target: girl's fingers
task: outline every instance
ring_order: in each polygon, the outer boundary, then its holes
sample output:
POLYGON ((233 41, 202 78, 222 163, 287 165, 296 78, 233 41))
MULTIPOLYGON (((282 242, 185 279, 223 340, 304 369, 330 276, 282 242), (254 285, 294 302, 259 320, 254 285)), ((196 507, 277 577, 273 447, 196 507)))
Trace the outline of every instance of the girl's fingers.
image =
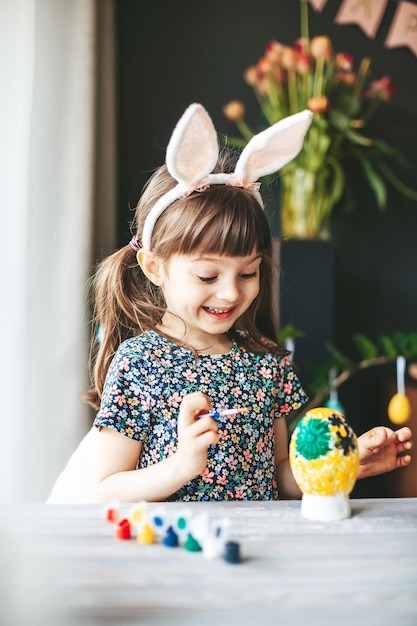
POLYGON ((219 440, 219 433, 212 430, 207 430, 198 437, 198 442, 202 449, 206 449, 211 445, 217 444, 219 440))
POLYGON ((407 442, 410 444, 409 447, 410 449, 412 447, 412 443, 411 439, 412 435, 410 428, 406 427, 403 427, 398 430, 395 433, 397 440, 404 443, 407 442))
POLYGON ((185 395, 181 403, 178 419, 178 427, 181 428, 192 425, 196 420, 196 416, 200 413, 205 413, 210 411, 212 407, 210 399, 206 395, 201 392, 195 392, 185 395))

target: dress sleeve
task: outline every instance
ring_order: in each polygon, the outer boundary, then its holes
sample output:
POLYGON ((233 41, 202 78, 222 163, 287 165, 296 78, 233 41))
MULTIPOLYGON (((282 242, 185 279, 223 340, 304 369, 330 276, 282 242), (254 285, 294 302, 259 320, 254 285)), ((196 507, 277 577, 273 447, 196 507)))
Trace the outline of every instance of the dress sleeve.
POLYGON ((113 429, 130 438, 140 441, 144 441, 148 435, 150 420, 151 398, 147 373, 142 359, 125 351, 119 349, 114 357, 107 373, 100 408, 93 423, 97 428, 105 427, 113 429))
POLYGON ((279 366, 279 388, 276 400, 275 413, 276 417, 286 416, 293 411, 298 409, 308 401, 308 397, 303 389, 290 361, 287 357, 281 359, 279 366))

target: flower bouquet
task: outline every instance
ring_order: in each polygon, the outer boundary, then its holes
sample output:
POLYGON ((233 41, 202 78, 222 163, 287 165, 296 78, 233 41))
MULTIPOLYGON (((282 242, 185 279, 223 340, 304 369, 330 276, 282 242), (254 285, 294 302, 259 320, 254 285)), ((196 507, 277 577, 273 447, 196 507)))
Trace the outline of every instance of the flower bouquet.
MULTIPOLYGON (((369 82, 371 60, 365 57, 355 70, 352 55, 342 52, 335 52, 328 36, 318 36, 310 39, 308 29, 308 1, 301 0, 301 36, 292 47, 273 41, 269 42, 261 59, 244 72, 245 81, 252 87, 260 106, 264 125, 268 126, 287 116, 308 108, 315 113, 302 150, 297 157, 280 171, 281 195, 281 236, 285 238, 330 239, 330 216, 335 205, 341 199, 346 187, 346 165, 349 160, 357 160, 380 208, 386 206, 387 182, 391 183, 407 196, 417 200, 417 193, 407 187, 397 178, 387 162, 388 157, 401 157, 398 151, 380 139, 376 139, 366 134, 366 126, 382 101, 390 101, 397 88, 387 76, 369 82)), ((223 107, 224 116, 235 123, 241 134, 241 138, 228 138, 228 143, 242 148, 259 129, 253 132, 245 118, 245 107, 241 101, 231 101, 223 107)))

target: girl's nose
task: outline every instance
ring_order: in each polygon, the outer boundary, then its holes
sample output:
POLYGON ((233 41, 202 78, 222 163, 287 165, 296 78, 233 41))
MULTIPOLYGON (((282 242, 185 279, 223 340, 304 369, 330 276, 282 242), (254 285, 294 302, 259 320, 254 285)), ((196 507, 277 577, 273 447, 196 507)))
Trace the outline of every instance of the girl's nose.
POLYGON ((216 296, 221 300, 229 302, 235 302, 239 297, 240 293, 238 285, 236 281, 229 280, 231 281, 224 281, 217 287, 219 287, 217 291, 216 296))

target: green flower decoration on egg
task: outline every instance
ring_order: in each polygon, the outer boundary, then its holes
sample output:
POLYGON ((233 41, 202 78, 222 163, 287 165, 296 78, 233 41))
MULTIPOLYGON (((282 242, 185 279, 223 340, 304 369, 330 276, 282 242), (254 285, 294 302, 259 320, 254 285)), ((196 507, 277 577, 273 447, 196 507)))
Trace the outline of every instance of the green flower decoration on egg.
POLYGON ((331 447, 330 443, 331 439, 330 428, 329 423, 325 420, 312 419, 305 420, 298 426, 296 436, 296 443, 295 448, 296 452, 308 460, 316 459, 325 455, 330 451, 331 447))

